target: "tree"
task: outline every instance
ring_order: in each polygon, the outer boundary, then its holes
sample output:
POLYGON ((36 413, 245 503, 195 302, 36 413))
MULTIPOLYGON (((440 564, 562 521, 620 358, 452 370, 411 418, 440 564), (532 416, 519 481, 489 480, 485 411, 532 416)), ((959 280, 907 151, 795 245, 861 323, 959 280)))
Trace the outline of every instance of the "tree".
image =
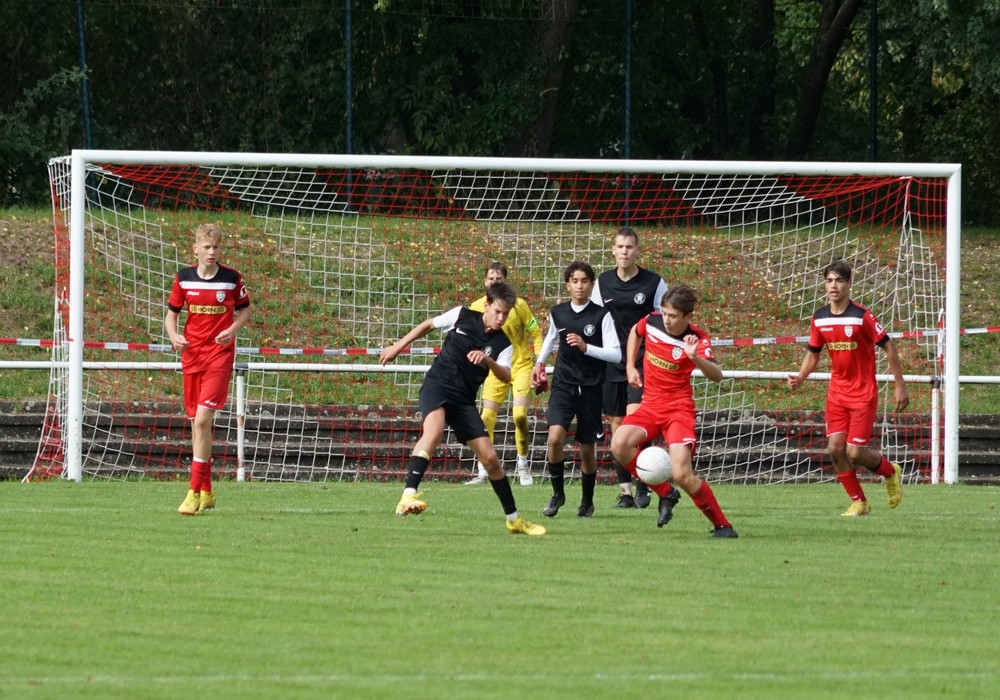
POLYGON ((750 157, 757 160, 770 159, 774 154, 777 58, 775 4, 775 0, 756 0, 753 6, 754 10, 749 50, 751 83, 755 86, 754 92, 756 96, 752 103, 748 117, 748 148, 750 157))
POLYGON ((580 0, 539 0, 542 20, 536 24, 535 37, 528 62, 528 75, 524 80, 527 91, 524 102, 526 109, 537 114, 535 120, 522 122, 504 148, 504 154, 510 156, 529 156, 546 157, 550 155, 559 99, 569 55, 568 51, 580 10, 580 0))
POLYGON ((801 159, 808 155, 810 146, 831 71, 837 59, 840 50, 848 36, 851 25, 858 13, 862 0, 822 0, 817 26, 811 53, 804 72, 791 126, 785 143, 784 154, 787 159, 801 159))
POLYGON ((946 7, 934 0, 917 0, 911 3, 889 4, 879 8, 883 51, 880 72, 883 87, 880 150, 896 160, 954 162, 963 164, 963 219, 993 225, 1000 223, 1000 214, 994 205, 995 193, 1000 185, 1000 125, 995 115, 1000 111, 1000 8, 996 3, 948 3, 946 7))

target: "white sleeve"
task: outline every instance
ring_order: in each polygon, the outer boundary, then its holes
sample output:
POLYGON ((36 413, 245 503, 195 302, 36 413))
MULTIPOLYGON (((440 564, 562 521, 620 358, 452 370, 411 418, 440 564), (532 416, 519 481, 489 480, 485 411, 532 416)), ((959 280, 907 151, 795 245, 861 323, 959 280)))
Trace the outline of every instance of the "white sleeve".
POLYGON ((457 306, 450 310, 433 318, 432 323, 435 328, 445 332, 452 330, 457 322, 461 308, 461 306, 457 306))
POLYGON ((603 346, 587 345, 586 355, 609 362, 616 363, 621 360, 621 349, 620 344, 613 320, 610 313, 606 313, 602 323, 602 338, 603 346))
POLYGON ((660 309, 662 298, 668 292, 668 287, 665 281, 661 278, 654 294, 653 303, 653 310, 656 311, 660 309))
POLYGON ((514 353, 513 345, 509 345, 497 358, 493 358, 496 363, 508 369, 512 368, 513 353, 514 353))
POLYGON ((544 339, 542 346, 536 360, 536 364, 545 364, 546 359, 557 346, 559 341, 558 332, 555 324, 550 313, 549 315, 548 332, 544 339))

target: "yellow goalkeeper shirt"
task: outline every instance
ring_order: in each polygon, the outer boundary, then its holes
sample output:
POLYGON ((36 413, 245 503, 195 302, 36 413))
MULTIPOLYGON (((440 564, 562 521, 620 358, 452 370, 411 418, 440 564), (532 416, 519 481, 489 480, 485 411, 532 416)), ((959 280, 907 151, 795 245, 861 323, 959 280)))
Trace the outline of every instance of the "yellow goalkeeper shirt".
MULTIPOLYGON (((534 360, 541 348, 543 336, 540 328, 526 301, 518 296, 514 307, 503 326, 503 330, 510 339, 513 347, 512 371, 526 366, 530 368, 533 364, 534 360)), ((469 304, 471 309, 480 312, 485 310, 486 295, 469 304)))

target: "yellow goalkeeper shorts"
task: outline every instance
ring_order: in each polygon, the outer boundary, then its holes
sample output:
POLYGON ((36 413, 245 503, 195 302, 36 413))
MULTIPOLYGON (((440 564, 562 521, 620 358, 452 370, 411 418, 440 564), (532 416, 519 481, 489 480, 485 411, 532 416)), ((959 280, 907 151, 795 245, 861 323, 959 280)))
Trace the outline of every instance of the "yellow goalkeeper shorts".
POLYGON ((531 390, 530 381, 532 365, 528 364, 522 364, 512 370, 512 381, 507 383, 500 382, 491 372, 484 383, 482 391, 482 400, 491 401, 497 404, 502 404, 506 399, 511 387, 513 391, 513 396, 529 396, 531 390))

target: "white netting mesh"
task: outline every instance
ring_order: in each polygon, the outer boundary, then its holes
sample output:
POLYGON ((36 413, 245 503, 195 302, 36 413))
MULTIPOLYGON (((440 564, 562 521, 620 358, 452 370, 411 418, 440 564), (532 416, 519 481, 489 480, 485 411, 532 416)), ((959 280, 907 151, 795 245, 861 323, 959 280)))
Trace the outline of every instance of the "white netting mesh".
MULTIPOLYGON (((252 479, 396 479, 419 429, 414 402, 431 347, 442 340, 433 334, 386 372, 374 371, 378 351, 426 318, 482 295, 483 269, 494 259, 507 263, 515 286, 544 325, 550 305, 565 300, 563 269, 576 258, 590 261, 598 271, 612 267, 611 236, 620 224, 639 231, 643 264, 672 283, 690 283, 702 296, 694 321, 716 338, 724 371, 796 371, 804 348, 782 339, 808 334, 808 317, 824 302, 820 271, 835 258, 846 258, 855 269, 853 296, 872 309, 889 331, 916 336, 899 342, 908 374, 936 374, 935 337, 943 302, 944 180, 918 178, 684 174, 670 171, 640 176, 617 172, 539 172, 462 169, 241 167, 98 164, 88 165, 86 217, 86 276, 84 305, 86 361, 176 362, 162 327, 166 299, 174 273, 190 261, 190 231, 204 220, 220 223, 228 232, 222 255, 248 281, 255 315, 237 342, 246 402, 239 421, 233 388, 227 410, 217 414, 215 463, 231 474, 240 458, 252 479)), ((709 479, 748 482, 829 479, 822 430, 823 382, 812 382, 792 395, 777 381, 740 378, 717 384, 695 379, 701 435, 695 466, 709 479)), ((83 466, 87 475, 172 477, 186 473, 190 435, 183 415, 179 372, 149 369, 86 370, 83 466)), ((891 387, 884 394, 877 441, 913 475, 929 470, 926 386, 913 386, 913 412, 897 416, 890 411, 891 387)), ((56 219, 58 286, 57 340, 68 313, 69 169, 65 158, 50 164, 56 219)), ((449 444, 435 457, 430 476, 460 477, 469 466, 468 452, 449 444)), ((538 473, 544 461, 544 396, 535 402, 533 465, 538 473)), ((56 399, 50 405, 47 443, 59 443, 65 405, 56 399)), ((513 428, 502 416, 496 439, 503 459, 513 459, 513 428)), ((56 371, 52 379, 52 397, 62 397, 67 376, 56 371)), ((55 456, 36 465, 36 472, 60 468, 55 456)))

